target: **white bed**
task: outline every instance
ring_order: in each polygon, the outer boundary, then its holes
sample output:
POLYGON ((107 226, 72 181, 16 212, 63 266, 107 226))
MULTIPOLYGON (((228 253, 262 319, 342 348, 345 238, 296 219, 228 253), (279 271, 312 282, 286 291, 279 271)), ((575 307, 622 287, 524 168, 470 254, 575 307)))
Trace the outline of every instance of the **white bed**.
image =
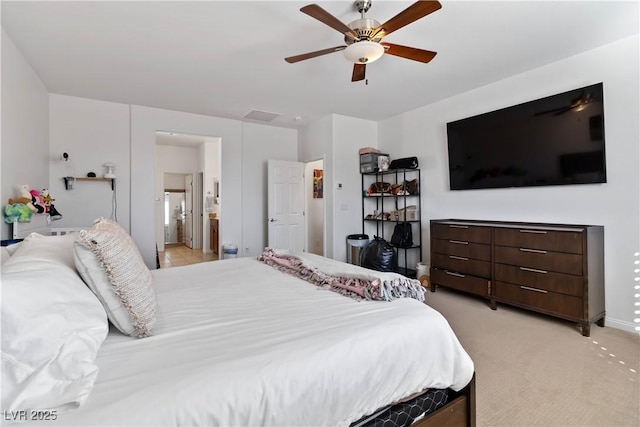
MULTIPOLYGON (((238 425, 348 425, 379 408, 429 388, 461 390, 472 381, 474 366, 444 318, 429 306, 414 299, 404 298, 390 302, 355 300, 280 272, 254 259, 241 258, 152 271, 157 302, 156 321, 152 337, 134 339, 112 328, 94 360, 99 372, 88 398, 76 410, 56 410, 55 425, 238 425)), ((33 425, 47 424, 39 419, 33 425)))

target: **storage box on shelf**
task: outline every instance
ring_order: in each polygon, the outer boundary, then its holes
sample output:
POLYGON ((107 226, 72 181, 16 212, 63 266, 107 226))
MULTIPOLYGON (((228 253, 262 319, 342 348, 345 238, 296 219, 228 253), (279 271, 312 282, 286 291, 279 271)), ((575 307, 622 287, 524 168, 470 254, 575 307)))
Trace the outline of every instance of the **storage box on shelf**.
POLYGON ((604 230, 602 226, 549 224, 459 220, 431 220, 431 272, 432 292, 437 285, 449 287, 479 295, 489 299, 494 310, 500 302, 543 313, 580 323, 583 336, 590 336, 590 324, 594 322, 604 327, 605 308, 604 299, 604 230))
POLYGON ((399 269, 399 273, 409 277, 416 277, 415 265, 422 260, 421 249, 421 222, 419 209, 420 205, 420 169, 395 169, 361 174, 363 194, 362 213, 362 233, 365 234, 378 236, 390 242, 396 224, 406 223, 411 225, 413 244, 407 247, 394 246, 397 254, 399 269))
POLYGON ((389 155, 384 153, 375 153, 365 153, 360 155, 360 173, 373 173, 379 171, 379 158, 384 157, 389 158, 389 155))

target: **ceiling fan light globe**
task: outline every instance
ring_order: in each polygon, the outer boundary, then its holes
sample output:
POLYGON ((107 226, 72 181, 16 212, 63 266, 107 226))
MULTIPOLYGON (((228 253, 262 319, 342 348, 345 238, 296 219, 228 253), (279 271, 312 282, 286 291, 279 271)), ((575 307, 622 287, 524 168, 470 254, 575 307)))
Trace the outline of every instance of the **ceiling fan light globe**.
POLYGON ((353 63, 368 64, 377 60, 384 54, 384 47, 378 43, 364 40, 366 41, 362 41, 356 42, 346 47, 346 48, 343 52, 346 59, 353 63))

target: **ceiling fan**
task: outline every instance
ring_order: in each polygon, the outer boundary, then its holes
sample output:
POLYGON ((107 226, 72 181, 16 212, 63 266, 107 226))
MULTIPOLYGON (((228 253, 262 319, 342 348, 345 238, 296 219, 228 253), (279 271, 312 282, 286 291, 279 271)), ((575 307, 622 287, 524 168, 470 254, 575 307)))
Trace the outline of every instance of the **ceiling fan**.
POLYGON ((569 111, 573 110, 578 111, 582 111, 588 105, 596 101, 594 98, 592 93, 582 91, 579 96, 571 100, 570 104, 564 106, 543 111, 535 113, 534 116, 538 116, 552 113, 555 116, 561 115, 569 111))
POLYGON ((354 63, 352 82, 365 80, 366 65, 378 59, 384 54, 388 54, 425 63, 429 62, 435 57, 436 52, 384 42, 380 42, 384 37, 401 28, 436 11, 442 7, 438 1, 418 1, 381 25, 377 20, 365 18, 365 14, 371 6, 371 0, 355 1, 355 7, 361 14, 361 18, 351 22, 347 25, 316 4, 312 4, 302 7, 300 11, 335 29, 344 35, 344 45, 284 58, 286 62, 293 63, 339 51, 344 51, 345 58, 354 63))

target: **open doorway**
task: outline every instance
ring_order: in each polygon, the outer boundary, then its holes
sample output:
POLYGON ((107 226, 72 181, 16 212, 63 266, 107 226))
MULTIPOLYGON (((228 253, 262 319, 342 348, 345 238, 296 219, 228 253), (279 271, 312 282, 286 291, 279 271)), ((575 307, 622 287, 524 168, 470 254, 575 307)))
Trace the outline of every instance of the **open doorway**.
POLYGON ((322 159, 305 163, 305 206, 306 228, 306 251, 312 253, 319 255, 324 255, 325 251, 324 235, 325 231, 324 174, 324 161, 322 159))
POLYGON ((185 189, 169 189, 165 188, 164 199, 164 240, 165 246, 172 245, 185 244, 185 230, 186 204, 185 189))
POLYGON ((156 131, 156 194, 165 196, 156 198, 155 230, 157 248, 159 253, 165 252, 165 245, 174 246, 174 236, 177 244, 194 252, 198 259, 207 260, 218 256, 204 257, 199 255, 215 255, 210 246, 209 219, 214 213, 218 217, 222 201, 220 189, 220 138, 163 131, 156 131), (215 192, 217 196, 215 206, 205 205, 206 198, 215 192), (182 201, 170 200, 176 197, 175 193, 182 193, 184 198, 184 208, 182 208, 182 201), (182 234, 178 236, 178 225, 182 225, 182 234), (176 203, 180 208, 180 213, 176 209, 176 203), (170 217, 175 213, 175 218, 170 217))

